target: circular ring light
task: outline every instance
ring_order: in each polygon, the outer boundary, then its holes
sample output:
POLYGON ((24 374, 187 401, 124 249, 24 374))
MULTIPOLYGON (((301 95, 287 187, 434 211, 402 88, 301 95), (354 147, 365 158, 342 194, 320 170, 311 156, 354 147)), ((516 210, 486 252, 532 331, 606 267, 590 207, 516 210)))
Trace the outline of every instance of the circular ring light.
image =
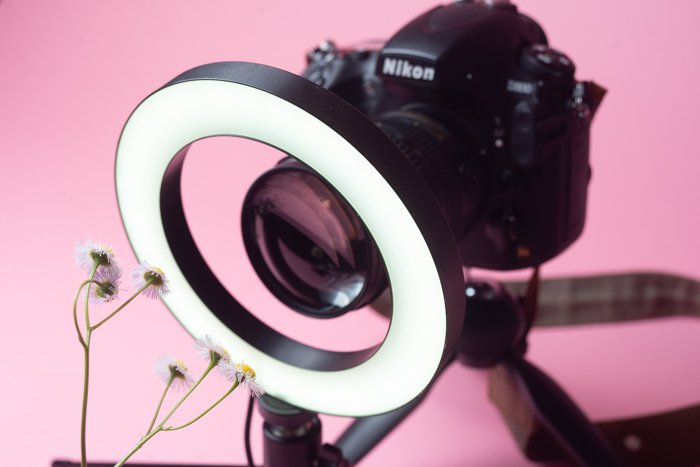
POLYGON ((145 99, 133 112, 122 131, 118 146, 115 171, 117 196, 124 225, 136 255, 164 268, 173 283, 172 292, 163 299, 170 310, 194 337, 210 334, 237 355, 251 363, 270 394, 289 403, 312 411, 347 416, 364 416, 387 412, 408 403, 423 391, 449 358, 461 332, 464 309, 463 280, 457 247, 440 208, 424 182, 403 155, 373 123, 343 99, 301 77, 273 68, 251 63, 229 62, 200 66, 181 75, 145 99), (219 282, 197 249, 185 219, 180 191, 180 174, 188 146, 201 138, 226 135, 248 138, 278 148, 307 164, 344 196, 369 229, 384 260, 393 296, 392 320, 384 341, 377 347, 354 352, 334 352, 310 347, 274 331, 249 313, 219 282))

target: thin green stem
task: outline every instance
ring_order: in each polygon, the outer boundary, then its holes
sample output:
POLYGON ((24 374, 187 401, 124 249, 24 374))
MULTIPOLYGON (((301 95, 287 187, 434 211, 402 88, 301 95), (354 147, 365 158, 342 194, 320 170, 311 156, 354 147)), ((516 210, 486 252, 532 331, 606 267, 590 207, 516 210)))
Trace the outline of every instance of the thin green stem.
POLYGON ((199 415, 185 424, 178 426, 174 426, 164 427, 162 431, 175 431, 186 427, 191 425, 200 419, 213 409, 229 395, 239 386, 239 382, 237 380, 228 391, 222 396, 212 405, 207 409, 199 415))
POLYGON ((164 431, 163 426, 179 407, 218 363, 214 360, 210 360, 209 364, 200 377, 186 393, 181 398, 164 418, 157 427, 148 433, 143 437, 137 443, 114 467, 120 467, 151 438, 161 431, 164 431))
POLYGON ((126 461, 142 447, 145 443, 162 430, 162 426, 158 426, 155 430, 149 433, 138 442, 131 451, 130 451, 115 464, 115 467, 120 467, 124 465, 126 461))
POLYGON ((99 266, 99 260, 94 260, 94 264, 89 277, 90 282, 87 285, 87 289, 85 295, 85 317, 86 329, 90 329, 89 312, 89 303, 90 291, 95 274, 99 266))
POLYGON ((146 432, 146 435, 150 433, 152 429, 155 424, 156 420, 168 391, 174 380, 175 375, 171 370, 171 373, 161 397, 149 426, 146 432))
POLYGON ((99 282, 89 279, 81 283, 75 297, 73 307, 73 317, 74 323, 81 345, 85 346, 86 344, 81 331, 79 325, 77 317, 77 306, 80 295, 84 287, 90 283, 94 284, 101 285, 99 282))
MULTIPOLYGON (((91 333, 89 319, 89 299, 90 289, 96 272, 99 265, 99 261, 95 260, 94 264, 89 277, 85 297, 85 318, 86 334, 83 341, 84 355, 84 376, 83 395, 81 419, 81 467, 87 467, 86 440, 86 430, 87 410, 88 396, 89 374, 89 350, 91 333)), ((77 327, 77 315, 75 321, 77 327)))
POLYGON ((89 371, 89 330, 88 332, 87 342, 84 346, 84 374, 83 397, 82 404, 81 427, 81 467, 87 467, 86 442, 86 419, 87 411, 88 393, 89 371))
POLYGON ((89 327, 92 332, 97 329, 122 310, 132 301, 137 297, 147 288, 151 285, 154 279, 148 279, 145 284, 123 303, 111 313, 106 317, 93 326, 89 327))
POLYGON ((216 363, 214 360, 210 360, 209 364, 200 377, 175 405, 159 424, 159 428, 162 428, 168 420, 186 399, 198 386, 202 381, 211 371, 216 365, 216 363))

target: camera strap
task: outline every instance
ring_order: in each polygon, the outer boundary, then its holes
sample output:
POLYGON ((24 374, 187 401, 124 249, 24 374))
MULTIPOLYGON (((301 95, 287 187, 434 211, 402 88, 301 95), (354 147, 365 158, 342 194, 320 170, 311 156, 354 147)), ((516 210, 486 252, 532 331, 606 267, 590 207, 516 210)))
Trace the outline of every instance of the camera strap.
MULTIPOLYGON (((537 299, 537 313, 532 324, 536 327, 566 326, 601 323, 615 323, 680 316, 700 317, 700 282, 687 277, 658 273, 629 273, 594 276, 560 278, 539 281, 539 293, 537 299)), ((627 466, 687 466, 700 464, 700 404, 666 412, 595 423, 627 466)), ((567 457, 555 439, 541 423, 529 402, 518 390, 508 371, 499 364, 489 371, 489 394, 509 427, 523 453, 531 460, 542 462, 566 461, 567 457)), ((511 282, 506 284, 519 295, 526 295, 529 282, 511 282)))

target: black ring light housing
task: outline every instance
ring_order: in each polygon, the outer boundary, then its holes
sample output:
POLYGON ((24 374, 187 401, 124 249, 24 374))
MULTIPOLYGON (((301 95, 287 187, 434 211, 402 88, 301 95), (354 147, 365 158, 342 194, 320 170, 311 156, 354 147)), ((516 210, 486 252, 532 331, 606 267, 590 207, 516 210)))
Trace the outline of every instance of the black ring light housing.
MULTIPOLYGON (((360 153, 391 187, 412 217, 428 248, 441 285, 445 312, 445 334, 440 364, 430 378, 447 362, 461 334, 464 311, 462 264, 451 230, 434 196, 421 177, 399 150, 374 123, 340 97, 296 75, 264 65, 239 62, 224 62, 200 66, 181 74, 148 98, 141 105, 164 91, 193 82, 223 82, 252 88, 280 99, 310 115, 339 135, 360 153)), ((318 349, 293 340, 267 326, 242 306, 218 280, 198 250, 184 215, 180 186, 182 169, 189 145, 197 139, 215 134, 198 136, 173 156, 163 173, 159 201, 162 229, 172 256, 185 279, 196 295, 220 322, 252 347, 283 363, 306 370, 333 372, 352 368, 370 359, 382 345, 352 352, 340 352, 318 349)), ((117 191, 125 227, 138 256, 144 255, 134 223, 127 219, 131 204, 124 201, 134 195, 130 183, 120 181, 120 160, 130 158, 131 150, 124 141, 130 138, 130 126, 141 106, 134 111, 122 134, 117 163, 117 191)), ((270 393, 294 404, 299 402, 272 387, 270 393)), ((355 414, 319 407, 308 407, 316 410, 347 415, 355 414)), ((165 303, 173 310, 179 306, 175 296, 165 303)), ((256 140, 254 136, 234 132, 224 134, 256 140)), ((277 148, 303 161, 303 154, 291 154, 288 147, 277 148)), ((404 400, 385 410, 400 406, 409 401, 404 400)), ((273 142, 256 139, 261 142, 276 147, 273 142)), ((332 180, 326 179, 327 183, 336 188, 332 180)), ((389 283, 393 281, 389 267, 389 283)), ((392 228, 388 219, 385 228, 392 228)), ((384 246, 378 242, 380 253, 384 246)), ((177 105, 170 111, 178 112, 177 105)))

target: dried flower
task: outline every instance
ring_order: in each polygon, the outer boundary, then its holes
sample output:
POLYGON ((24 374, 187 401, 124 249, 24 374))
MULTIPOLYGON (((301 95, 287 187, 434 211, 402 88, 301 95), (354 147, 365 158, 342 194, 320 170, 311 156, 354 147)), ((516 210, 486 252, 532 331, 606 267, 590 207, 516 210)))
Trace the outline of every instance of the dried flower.
POLYGON ((117 299, 121 277, 121 271, 116 267, 111 267, 109 268, 99 268, 94 276, 94 280, 100 283, 98 284, 94 284, 90 290, 90 297, 89 299, 91 304, 99 304, 113 301, 117 299))
POLYGON ((75 261, 89 273, 97 262, 99 268, 119 270, 117 262, 111 246, 102 242, 94 242, 87 240, 76 244, 74 250, 75 261))
POLYGON ((149 298, 158 299, 160 295, 166 294, 170 291, 169 282, 164 272, 159 268, 150 266, 147 262, 143 261, 133 269, 131 274, 134 287, 139 290, 145 287, 143 294, 149 298))
POLYGON ((186 365, 181 361, 169 356, 161 356, 155 363, 154 370, 159 377, 166 383, 172 378, 171 388, 182 389, 189 387, 194 381, 194 377, 190 374, 186 365))
POLYGON ((217 342, 214 341, 210 335, 205 335, 205 336, 195 341, 195 351, 203 358, 212 361, 219 365, 223 362, 230 361, 230 354, 226 349, 217 342))
POLYGON ((238 363, 234 363, 229 360, 220 363, 219 366, 220 371, 223 376, 230 381, 237 381, 242 386, 246 387, 252 397, 256 398, 266 393, 262 386, 258 383, 256 373, 253 368, 247 364, 242 362, 238 363))

